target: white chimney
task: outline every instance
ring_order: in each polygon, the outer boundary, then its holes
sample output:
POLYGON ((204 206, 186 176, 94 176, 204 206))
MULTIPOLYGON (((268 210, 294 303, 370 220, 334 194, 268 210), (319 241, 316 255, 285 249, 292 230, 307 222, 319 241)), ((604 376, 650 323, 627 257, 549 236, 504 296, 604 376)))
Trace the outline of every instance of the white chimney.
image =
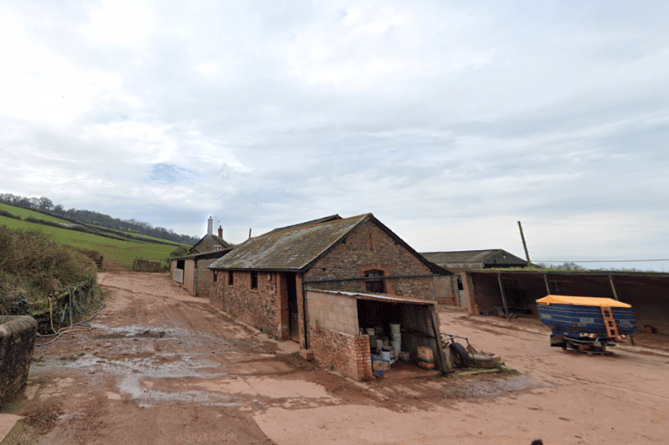
POLYGON ((210 216, 208 220, 208 235, 213 235, 213 218, 210 216))

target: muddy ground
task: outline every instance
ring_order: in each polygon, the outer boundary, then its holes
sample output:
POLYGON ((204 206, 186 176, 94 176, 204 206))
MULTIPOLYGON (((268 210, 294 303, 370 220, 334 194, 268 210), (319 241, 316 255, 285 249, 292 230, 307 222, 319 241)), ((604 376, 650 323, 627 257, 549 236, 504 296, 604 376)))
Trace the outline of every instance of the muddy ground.
POLYGON ((276 342, 211 307, 206 300, 190 297, 165 275, 115 271, 100 274, 99 281, 106 291, 106 307, 88 329, 67 335, 47 346, 37 347, 29 381, 20 398, 2 410, 1 420, 11 421, 10 414, 22 416, 1 444, 246 444, 529 444, 532 439, 542 438, 546 444, 621 444, 665 443, 669 442, 669 354, 626 345, 613 356, 586 356, 549 347, 547 328, 531 320, 506 321, 489 317, 469 317, 459 310, 440 310, 441 331, 467 336, 477 348, 494 352, 519 373, 471 376, 404 378, 417 375, 413 369, 390 371, 384 379, 362 384, 351 381, 305 361, 295 354, 295 344, 276 342))

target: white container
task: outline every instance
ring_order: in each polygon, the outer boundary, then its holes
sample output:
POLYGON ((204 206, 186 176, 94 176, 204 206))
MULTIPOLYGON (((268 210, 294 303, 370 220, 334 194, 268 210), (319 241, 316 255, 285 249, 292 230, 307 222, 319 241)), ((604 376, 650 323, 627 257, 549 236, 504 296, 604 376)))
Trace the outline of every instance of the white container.
POLYGON ((400 334, 400 324, 398 324, 390 323, 390 326, 391 334, 400 334))
POLYGON ((401 333, 392 333, 391 335, 392 341, 401 342, 401 333))
POLYGON ((382 360, 386 361, 390 361, 391 357, 390 350, 386 348, 382 348, 384 349, 381 349, 381 356, 382 360))
POLYGON ((396 357, 398 357, 401 350, 401 342, 392 341, 391 343, 392 349, 394 353, 393 355, 396 357))

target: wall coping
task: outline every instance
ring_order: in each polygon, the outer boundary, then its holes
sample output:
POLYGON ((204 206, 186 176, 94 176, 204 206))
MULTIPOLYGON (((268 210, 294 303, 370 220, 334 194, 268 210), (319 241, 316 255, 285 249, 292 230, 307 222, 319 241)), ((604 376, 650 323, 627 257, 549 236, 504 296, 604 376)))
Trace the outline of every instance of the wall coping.
POLYGON ((0 316, 0 337, 8 337, 31 329, 38 326, 35 319, 29 316, 0 316))

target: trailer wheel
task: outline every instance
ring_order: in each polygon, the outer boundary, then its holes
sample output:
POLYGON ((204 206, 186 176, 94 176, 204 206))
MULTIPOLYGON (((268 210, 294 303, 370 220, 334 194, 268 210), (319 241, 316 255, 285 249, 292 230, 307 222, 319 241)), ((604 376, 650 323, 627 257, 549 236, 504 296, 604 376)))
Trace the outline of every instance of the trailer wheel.
POLYGON ((471 363, 468 351, 459 343, 454 342, 449 345, 449 349, 453 358, 453 363, 460 368, 464 369, 470 367, 471 363))

